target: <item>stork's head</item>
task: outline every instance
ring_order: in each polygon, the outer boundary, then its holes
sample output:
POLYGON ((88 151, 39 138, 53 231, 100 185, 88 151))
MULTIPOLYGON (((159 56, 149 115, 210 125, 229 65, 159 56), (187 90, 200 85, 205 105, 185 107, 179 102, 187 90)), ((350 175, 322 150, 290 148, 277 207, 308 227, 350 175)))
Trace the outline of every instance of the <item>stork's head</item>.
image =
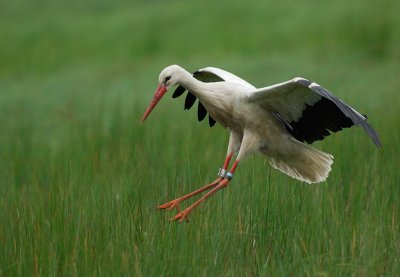
POLYGON ((170 88, 174 86, 178 81, 185 71, 180 67, 177 65, 171 65, 162 70, 159 76, 159 84, 153 97, 147 109, 143 115, 141 120, 142 124, 155 107, 160 100, 165 94, 168 90, 170 88))

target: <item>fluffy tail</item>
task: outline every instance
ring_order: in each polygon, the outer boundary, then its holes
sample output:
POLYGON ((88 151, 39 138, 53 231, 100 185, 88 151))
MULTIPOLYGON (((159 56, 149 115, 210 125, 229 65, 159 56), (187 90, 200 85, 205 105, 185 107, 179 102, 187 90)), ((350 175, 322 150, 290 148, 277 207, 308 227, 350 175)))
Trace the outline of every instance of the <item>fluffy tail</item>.
POLYGON ((292 150, 283 154, 279 154, 273 157, 270 157, 270 165, 284 173, 296 179, 309 183, 316 183, 324 181, 328 176, 331 170, 331 166, 333 163, 333 156, 329 154, 316 149, 308 145, 293 139, 290 140, 294 143, 292 150))

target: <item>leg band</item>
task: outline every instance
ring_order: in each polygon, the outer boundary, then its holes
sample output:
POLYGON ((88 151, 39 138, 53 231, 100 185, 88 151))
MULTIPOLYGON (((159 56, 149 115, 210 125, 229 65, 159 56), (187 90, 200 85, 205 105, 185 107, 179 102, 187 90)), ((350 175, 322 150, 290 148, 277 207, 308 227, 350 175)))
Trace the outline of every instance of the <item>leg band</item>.
POLYGON ((221 168, 220 168, 217 175, 220 177, 224 178, 226 175, 227 171, 225 169, 221 168))
POLYGON ((225 176, 226 179, 231 180, 233 177, 233 173, 229 172, 227 172, 225 176))

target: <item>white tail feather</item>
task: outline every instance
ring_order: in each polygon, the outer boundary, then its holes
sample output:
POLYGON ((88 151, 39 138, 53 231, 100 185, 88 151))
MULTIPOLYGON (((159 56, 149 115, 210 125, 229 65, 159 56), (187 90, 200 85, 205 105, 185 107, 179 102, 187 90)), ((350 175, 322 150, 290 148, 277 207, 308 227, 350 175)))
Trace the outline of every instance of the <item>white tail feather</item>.
POLYGON ((329 154, 316 149, 308 145, 293 139, 290 139, 296 144, 296 153, 292 153, 289 155, 280 155, 276 157, 270 157, 270 165, 284 173, 296 179, 309 183, 318 183, 326 180, 331 170, 331 166, 333 163, 333 156, 329 154))

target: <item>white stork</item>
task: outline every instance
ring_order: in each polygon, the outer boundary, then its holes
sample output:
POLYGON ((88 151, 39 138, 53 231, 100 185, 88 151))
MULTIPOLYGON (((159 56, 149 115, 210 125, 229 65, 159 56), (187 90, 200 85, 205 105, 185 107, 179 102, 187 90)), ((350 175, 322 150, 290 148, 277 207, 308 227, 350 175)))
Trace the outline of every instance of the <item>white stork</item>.
POLYGON ((198 98, 198 117, 199 121, 203 120, 208 112, 210 128, 217 122, 230 131, 230 136, 226 159, 215 181, 191 193, 160 206, 159 209, 168 209, 177 208, 178 213, 173 219, 182 222, 194 208, 215 192, 229 184, 240 161, 248 155, 257 152, 268 157, 271 166, 296 179, 309 183, 315 183, 324 181, 330 172, 333 161, 333 156, 316 149, 308 145, 315 141, 323 139, 330 134, 355 125, 361 125, 378 148, 382 145, 376 132, 367 122, 366 117, 336 97, 326 89, 317 84, 306 79, 297 77, 289 81, 258 89, 242 79, 224 70, 212 67, 201 69, 191 74, 184 69, 177 65, 171 65, 162 70, 159 76, 159 85, 149 106, 142 117, 141 122, 145 120, 166 92, 175 85, 179 85, 171 97, 178 97, 188 90, 185 102, 185 109, 190 109, 198 98), (192 205, 181 212, 179 208, 179 203, 206 190, 211 190, 192 205), (228 167, 234 154, 237 154, 236 159, 228 172, 228 167))

